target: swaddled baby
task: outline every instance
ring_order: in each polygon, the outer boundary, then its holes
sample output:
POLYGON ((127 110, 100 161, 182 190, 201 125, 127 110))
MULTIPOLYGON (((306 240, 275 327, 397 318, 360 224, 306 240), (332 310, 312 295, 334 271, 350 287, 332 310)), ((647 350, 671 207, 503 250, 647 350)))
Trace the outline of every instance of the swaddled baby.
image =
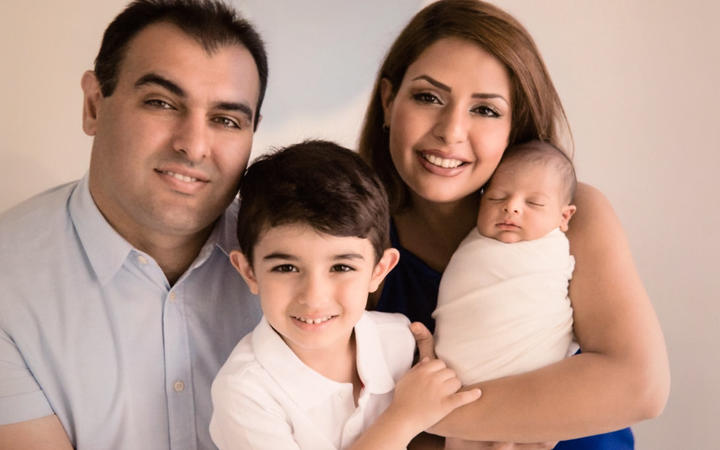
POLYGON ((482 194, 477 225, 463 241, 451 259, 441 280, 437 307, 433 315, 436 321, 436 354, 458 373, 464 385, 524 372, 550 364, 574 353, 578 348, 573 339, 572 309, 568 295, 568 284, 574 268, 574 259, 569 253, 569 243, 564 233, 576 208, 571 204, 576 184, 576 179, 572 163, 564 153, 549 143, 534 141, 508 149, 482 194))

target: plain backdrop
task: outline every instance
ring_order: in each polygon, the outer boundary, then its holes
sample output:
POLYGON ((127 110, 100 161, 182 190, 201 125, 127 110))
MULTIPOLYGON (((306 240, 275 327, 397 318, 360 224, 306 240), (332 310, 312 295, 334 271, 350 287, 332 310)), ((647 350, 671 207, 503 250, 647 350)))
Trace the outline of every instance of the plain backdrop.
MULTIPOLYGON (((636 262, 656 309, 666 337, 673 377, 671 397, 661 417, 634 426, 639 449, 720 449, 716 431, 720 414, 720 307, 720 180, 720 45, 720 4, 710 0, 597 0, 497 0, 497 4, 513 13, 534 35, 566 107, 575 138, 578 178, 599 187, 611 200, 627 232, 636 262)), ((92 65, 104 28, 125 4, 125 0, 42 0, 0 3, 0 168, 0 211, 47 188, 80 177, 87 169, 91 140, 81 132, 81 74, 92 65)), ((419 0, 379 1, 284 1, 236 0, 236 4, 256 24, 267 41, 271 71, 269 88, 253 152, 255 156, 271 146, 284 145, 309 137, 324 137, 353 148, 373 79, 384 52, 403 25, 425 3, 419 0)))

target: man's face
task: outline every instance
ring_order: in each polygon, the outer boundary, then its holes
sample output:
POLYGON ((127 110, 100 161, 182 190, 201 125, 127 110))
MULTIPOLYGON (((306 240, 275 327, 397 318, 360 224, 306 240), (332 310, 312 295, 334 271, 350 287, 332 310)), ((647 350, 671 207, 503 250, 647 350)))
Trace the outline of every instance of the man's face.
POLYGON ((97 80, 92 72, 85 73, 82 84, 85 95, 83 127, 86 133, 94 137, 90 168, 90 190, 94 200, 105 217, 131 243, 139 245, 158 236, 196 236, 208 229, 230 203, 249 158, 253 135, 253 119, 259 95, 259 77, 254 60, 247 49, 239 45, 221 46, 209 55, 195 39, 169 23, 156 23, 144 29, 128 43, 125 56, 118 68, 116 88, 110 97, 102 97, 97 80))

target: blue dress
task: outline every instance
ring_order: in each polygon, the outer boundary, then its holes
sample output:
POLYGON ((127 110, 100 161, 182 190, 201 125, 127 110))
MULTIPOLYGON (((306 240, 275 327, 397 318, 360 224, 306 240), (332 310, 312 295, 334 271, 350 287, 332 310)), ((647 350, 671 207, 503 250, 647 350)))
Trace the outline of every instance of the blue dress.
MULTIPOLYGON (((435 325, 431 315, 436 306, 439 285, 442 274, 429 267, 416 256, 400 245, 395 225, 391 222, 391 245, 400 251, 400 262, 388 275, 385 280, 380 298, 375 309, 379 311, 404 313, 411 321, 418 321, 424 323, 432 333, 435 325)), ((634 450, 634 438, 630 427, 614 432, 560 442, 556 445, 555 450, 634 450)))

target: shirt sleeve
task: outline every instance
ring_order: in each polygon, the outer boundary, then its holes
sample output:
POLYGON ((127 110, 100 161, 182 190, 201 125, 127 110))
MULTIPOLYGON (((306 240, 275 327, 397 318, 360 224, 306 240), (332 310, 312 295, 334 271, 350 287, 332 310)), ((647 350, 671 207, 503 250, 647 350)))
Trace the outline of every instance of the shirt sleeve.
POLYGON ((281 449, 296 450, 300 449, 293 436, 293 431, 282 405, 265 390, 261 383, 239 374, 221 374, 216 379, 212 387, 213 412, 210 424, 210 433, 213 441, 220 450, 240 449, 271 450, 281 449))
POLYGON ((14 341, 4 330, 0 330, 0 424, 7 424, 21 422, 55 414, 36 380, 27 366, 21 353, 14 341))

